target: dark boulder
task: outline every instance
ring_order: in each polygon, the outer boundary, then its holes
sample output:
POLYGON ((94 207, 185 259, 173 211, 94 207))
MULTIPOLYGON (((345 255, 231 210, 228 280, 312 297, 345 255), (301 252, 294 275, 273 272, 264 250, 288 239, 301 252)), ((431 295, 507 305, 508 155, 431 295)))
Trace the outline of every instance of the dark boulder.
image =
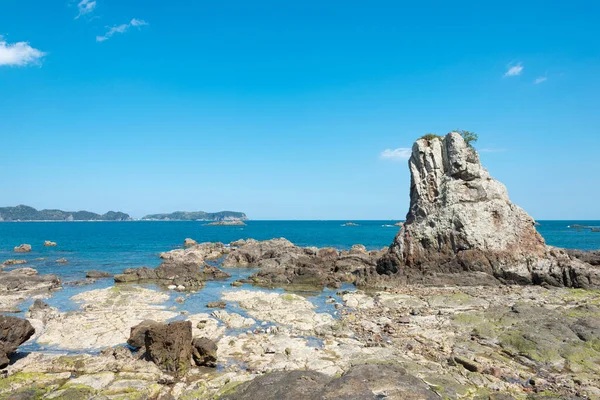
POLYGON ((36 331, 28 320, 15 317, 0 315, 0 368, 4 368, 9 365, 10 361, 9 356, 17 350, 18 346, 27 341, 36 331))
POLYGON ((196 365, 199 366, 216 367, 217 356, 217 352, 218 348, 216 343, 212 340, 204 337, 193 339, 192 346, 192 353, 193 359, 196 365))
POLYGON ((192 325, 190 321, 176 321, 167 324, 161 323, 150 326, 147 330, 145 336, 145 342, 146 358, 154 363, 166 372, 173 373, 180 376, 186 373, 189 369, 191 365, 192 351, 192 325))
POLYGON ((153 320, 144 320, 139 324, 131 328, 130 332, 130 336, 128 340, 127 339, 127 344, 135 349, 139 349, 145 346, 145 340, 146 334, 149 328, 160 324, 153 320))

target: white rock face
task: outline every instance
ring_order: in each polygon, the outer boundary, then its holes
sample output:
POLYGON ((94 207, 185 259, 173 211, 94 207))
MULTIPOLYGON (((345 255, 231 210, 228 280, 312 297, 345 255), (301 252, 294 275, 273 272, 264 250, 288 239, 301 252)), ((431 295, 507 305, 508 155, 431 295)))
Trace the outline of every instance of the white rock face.
POLYGON ((596 286, 600 284, 600 272, 576 260, 571 260, 565 252, 547 247, 544 240, 535 229, 535 221, 523 210, 510 201, 505 186, 491 177, 487 170, 482 167, 477 152, 465 143, 460 134, 454 132, 441 139, 420 139, 414 144, 409 164, 411 174, 410 209, 405 222, 390 248, 389 253, 379 260, 377 270, 378 274, 395 275, 406 281, 423 281, 431 283, 451 283, 468 284, 501 282, 538 283, 546 282, 552 285, 581 287, 596 286))
POLYGON ((238 302, 241 307, 247 310, 248 314, 259 320, 274 322, 278 324, 289 326, 300 331, 310 332, 326 330, 332 326, 335 322, 333 318, 330 314, 322 313, 317 313, 313 310, 315 306, 310 302, 301 296, 293 294, 280 294, 261 291, 238 290, 240 291, 234 291, 224 292, 222 298, 229 302, 238 302))
POLYGON ((111 288, 94 290, 82 293, 72 297, 73 301, 82 302, 81 311, 61 313, 46 322, 44 330, 38 339, 39 343, 53 345, 63 349, 82 350, 95 349, 118 345, 126 342, 130 335, 130 328, 147 319, 163 322, 178 315, 177 313, 165 310, 164 306, 158 305, 170 299, 167 294, 143 288, 132 286, 121 286, 111 288))

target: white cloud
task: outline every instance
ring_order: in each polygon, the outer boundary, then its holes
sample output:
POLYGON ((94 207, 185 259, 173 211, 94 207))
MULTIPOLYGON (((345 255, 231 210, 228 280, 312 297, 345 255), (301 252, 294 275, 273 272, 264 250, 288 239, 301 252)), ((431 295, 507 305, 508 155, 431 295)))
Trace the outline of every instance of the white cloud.
POLYGON ((534 84, 539 84, 545 82, 547 79, 547 77, 541 76, 543 77, 539 77, 535 79, 534 84))
POLYGON ((380 155, 381 160, 382 159, 396 160, 405 160, 410 158, 412 152, 410 148, 399 148, 395 149, 387 149, 383 151, 380 155))
POLYGON ((522 64, 520 63, 510 66, 509 64, 508 69, 504 76, 506 77, 513 76, 517 76, 521 74, 524 68, 522 64))
POLYGON ((38 49, 33 48, 26 42, 19 42, 12 44, 8 44, 0 34, 0 66, 6 65, 11 66, 24 66, 28 64, 37 63, 46 54, 38 49))
POLYGON ((139 20, 134 18, 129 23, 123 24, 117 26, 109 27, 108 31, 102 36, 97 36, 96 39, 97 42, 102 42, 108 39, 117 33, 123 33, 127 31, 131 27, 139 27, 144 26, 149 24, 143 20, 139 20))
POLYGON ((96 1, 94 0, 81 0, 77 5, 79 13, 78 14, 75 18, 76 19, 80 18, 81 16, 86 15, 94 11, 94 10, 96 6, 96 1))

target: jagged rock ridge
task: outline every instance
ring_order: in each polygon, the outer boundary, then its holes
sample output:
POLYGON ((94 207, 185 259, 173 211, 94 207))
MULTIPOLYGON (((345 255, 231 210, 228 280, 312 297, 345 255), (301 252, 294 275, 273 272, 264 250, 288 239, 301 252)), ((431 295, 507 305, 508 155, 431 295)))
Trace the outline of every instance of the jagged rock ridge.
POLYGON ((583 262, 569 257, 563 250, 547 246, 535 227, 535 221, 523 210, 510 201, 505 186, 491 177, 487 170, 482 167, 477 152, 467 144, 458 133, 453 132, 440 139, 420 139, 413 146, 409 164, 411 175, 410 208, 403 226, 386 254, 378 261, 377 274, 392 276, 408 282, 476 284, 497 282, 529 284, 547 283, 554 286, 587 287, 600 285, 600 271, 583 262))

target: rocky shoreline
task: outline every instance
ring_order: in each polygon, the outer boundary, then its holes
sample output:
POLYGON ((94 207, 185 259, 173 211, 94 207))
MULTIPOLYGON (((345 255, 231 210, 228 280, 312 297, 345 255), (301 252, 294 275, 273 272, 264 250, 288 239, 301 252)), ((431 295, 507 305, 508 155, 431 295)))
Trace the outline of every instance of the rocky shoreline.
POLYGON ((600 271, 597 252, 568 251, 548 247, 534 229, 534 220, 509 201, 505 188, 482 169, 477 156, 455 133, 443 139, 420 139, 415 145, 410 163, 412 176, 411 209, 391 247, 372 251, 359 244, 348 250, 297 246, 283 238, 260 241, 249 239, 226 243, 200 243, 187 238, 181 248, 161 253, 159 267, 130 268, 113 277, 101 271, 87 271, 88 279, 114 279, 114 285, 80 292, 69 299, 78 306, 73 310, 63 310, 45 303, 64 285, 56 275, 38 275, 35 269, 20 266, 19 260, 6 261, 0 275, 0 307, 5 314, 27 304, 26 319, 0 315, 0 399, 494 399, 600 399, 600 271), (217 297, 201 297, 210 289, 217 297))

